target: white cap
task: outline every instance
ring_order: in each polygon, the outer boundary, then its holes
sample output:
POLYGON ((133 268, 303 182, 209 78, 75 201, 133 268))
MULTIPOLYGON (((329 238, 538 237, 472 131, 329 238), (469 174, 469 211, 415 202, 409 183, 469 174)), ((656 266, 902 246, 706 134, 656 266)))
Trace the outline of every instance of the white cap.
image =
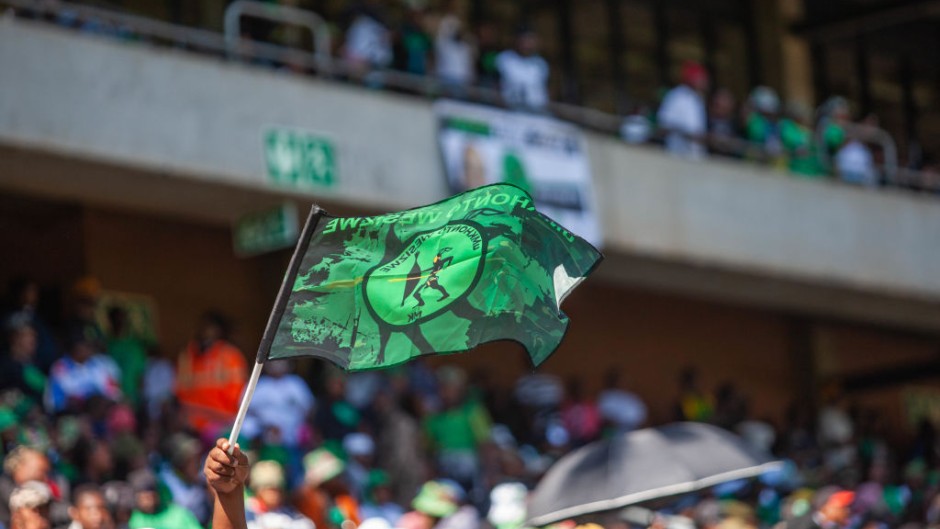
POLYGON ((343 440, 343 449, 350 457, 363 456, 371 456, 374 452, 375 447, 374 442, 371 437, 363 433, 352 433, 345 436, 343 440))
POLYGON ((358 528, 359 529, 392 529, 392 525, 388 521, 383 518, 373 517, 362 521, 358 528))
POLYGON ((28 481, 15 488, 10 496, 9 507, 11 511, 16 511, 20 509, 33 509, 49 503, 52 499, 52 495, 49 486, 44 483, 37 481, 28 481))
POLYGON ((522 525, 526 515, 526 498, 529 490, 521 483, 513 482, 500 484, 493 488, 490 494, 491 505, 487 517, 488 521, 496 527, 514 525, 522 525))

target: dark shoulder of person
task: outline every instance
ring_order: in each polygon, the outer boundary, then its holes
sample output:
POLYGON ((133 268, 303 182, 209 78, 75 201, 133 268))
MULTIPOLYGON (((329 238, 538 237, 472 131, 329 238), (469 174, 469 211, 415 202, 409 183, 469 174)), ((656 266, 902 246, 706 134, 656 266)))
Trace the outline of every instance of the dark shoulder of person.
POLYGON ((815 521, 811 513, 809 513, 792 519, 786 523, 785 529, 820 529, 819 525, 815 521))
POLYGON ((11 389, 24 389, 26 386, 23 371, 23 365, 8 356, 2 356, 0 359, 0 390, 11 389))

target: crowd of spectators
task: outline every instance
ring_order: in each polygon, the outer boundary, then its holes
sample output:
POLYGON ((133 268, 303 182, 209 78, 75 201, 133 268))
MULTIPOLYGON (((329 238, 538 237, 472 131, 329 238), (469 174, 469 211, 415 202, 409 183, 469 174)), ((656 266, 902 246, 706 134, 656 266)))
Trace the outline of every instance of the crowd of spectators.
MULTIPOLYGON (((680 84, 663 93, 658 109, 646 104, 636 105, 636 112, 626 116, 620 129, 621 138, 631 143, 664 142, 669 153, 698 159, 710 153, 757 161, 809 178, 830 178, 869 187, 893 183, 895 168, 906 166, 886 159, 877 117, 871 114, 852 124, 849 101, 840 97, 832 97, 814 110, 806 101, 792 100, 783 105, 772 87, 757 86, 740 105, 728 88, 710 85, 708 73, 700 64, 689 62, 682 66, 680 84)), ((539 53, 539 35, 529 26, 519 26, 510 47, 490 22, 470 27, 456 0, 433 3, 417 0, 395 2, 357 0, 328 24, 333 37, 332 55, 342 60, 339 76, 374 87, 403 88, 389 82, 389 71, 437 81, 434 93, 455 98, 468 98, 470 88, 491 89, 500 96, 486 101, 532 112, 548 112, 550 65, 539 53)), ((300 28, 266 21, 247 19, 241 29, 247 59, 259 64, 304 72, 305 68, 250 55, 251 42, 267 42, 302 49, 309 44, 300 28)), ((125 39, 139 38, 129 29, 61 7, 55 23, 125 39)), ((910 185, 928 189, 940 188, 940 167, 929 159, 917 166, 924 175, 910 185)), ((306 4, 298 0, 278 0, 282 6, 305 8, 306 4)), ((22 16, 40 16, 21 9, 22 16)))
MULTIPOLYGON (((486 24, 474 29, 467 24, 457 0, 445 0, 435 9, 431 9, 428 3, 419 1, 402 2, 402 11, 397 18, 390 14, 391 3, 374 0, 363 0, 353 3, 340 18, 336 31, 342 34, 336 53, 352 71, 352 77, 376 86, 381 85, 383 72, 393 70, 424 78, 436 79, 440 83, 442 95, 465 97, 470 86, 499 89, 503 103, 511 107, 539 111, 544 110, 549 102, 548 88, 549 70, 548 62, 539 54, 539 36, 529 27, 520 27, 515 34, 513 47, 503 48, 493 27, 486 24)), ((255 36, 266 40, 269 35, 255 36)))
MULTIPOLYGON (((422 360, 392 370, 346 374, 326 364, 318 364, 316 380, 299 377, 288 360, 266 362, 239 443, 252 459, 246 504, 249 528, 390 529, 514 529, 523 527, 526 496, 554 461, 583 444, 650 425, 646 402, 628 388, 618 371, 611 370, 594 393, 583 382, 530 371, 508 389, 491 383, 485 373, 469 374, 445 362, 435 369, 422 360)), ((248 372, 244 354, 228 340, 229 324, 224 316, 210 311, 201 319, 191 342, 171 360, 158 353, 154 344, 136 335, 122 306, 99 307, 97 282, 86 278, 72 287, 67 318, 54 328, 48 324, 35 281, 15 281, 2 321, 5 339, 0 356, 0 448, 4 463, 0 484, 0 527, 11 529, 66 527, 73 529, 123 528, 196 529, 210 521, 213 495, 201 470, 207 451, 229 431, 248 372)), ((927 422, 911 447, 889 446, 883 424, 871 413, 853 413, 844 397, 832 391, 816 418, 795 412, 779 423, 750 417, 748 399, 729 382, 711 391, 701 386, 697 370, 688 367, 679 375, 673 419, 706 421, 739 433, 745 440, 786 460, 785 469, 756 480, 730 483, 662 506, 652 526, 740 529, 768 528, 780 523, 799 529, 815 507, 846 515, 844 522, 820 523, 823 528, 923 527, 940 523, 940 471, 935 432, 927 422), (855 491, 853 497, 832 495, 840 489, 855 491)), ((607 529, 646 523, 615 517, 602 522, 607 529)))
POLYGON ((859 123, 852 123, 849 101, 841 97, 833 97, 823 103, 815 112, 803 101, 791 101, 783 106, 776 91, 766 85, 754 88, 744 103, 738 106, 732 93, 722 86, 711 92, 709 75, 704 67, 693 62, 683 64, 680 83, 666 93, 656 113, 647 115, 640 114, 626 118, 621 134, 626 141, 639 143, 649 140, 653 130, 657 128, 665 134, 665 148, 670 154, 691 159, 700 159, 708 153, 760 161, 805 178, 836 178, 850 184, 873 187, 886 183, 884 145, 879 143, 880 130, 876 115, 869 115, 859 123))

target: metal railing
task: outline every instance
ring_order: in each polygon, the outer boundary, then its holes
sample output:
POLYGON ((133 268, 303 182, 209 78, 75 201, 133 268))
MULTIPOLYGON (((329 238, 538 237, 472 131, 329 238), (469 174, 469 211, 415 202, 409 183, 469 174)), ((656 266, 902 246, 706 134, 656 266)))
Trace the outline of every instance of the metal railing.
MULTIPOLYGON (((898 160, 896 143, 891 135, 883 129, 867 125, 862 125, 848 122, 839 124, 845 131, 847 137, 861 142, 879 147, 884 155, 883 169, 887 181, 893 181, 898 171, 898 160)), ((827 144, 826 131, 833 121, 828 117, 823 117, 818 122, 815 134, 816 147, 817 155, 823 168, 830 172, 833 170, 830 149, 827 144)))
POLYGON ((0 8, 11 8, 25 14, 40 17, 56 17, 60 20, 75 19, 84 21, 93 20, 106 22, 115 29, 125 29, 137 35, 156 40, 164 40, 177 46, 213 52, 224 52, 226 48, 222 35, 205 29, 180 26, 171 23, 131 14, 117 12, 92 6, 71 3, 58 0, 0 0, 0 8))
MULTIPOLYGON (((133 40, 159 45, 166 45, 234 59, 261 62, 313 73, 325 78, 366 80, 368 85, 429 97, 449 96, 494 106, 505 106, 500 92, 491 88, 470 85, 456 88, 435 78, 393 70, 374 70, 364 75, 360 69, 332 55, 330 29, 323 17, 311 11, 248 0, 235 0, 224 13, 225 33, 221 34, 208 30, 179 25, 131 14, 58 0, 0 0, 0 8, 7 7, 43 19, 67 17, 88 21, 97 21, 134 36, 133 40), (311 31, 313 52, 245 38, 241 34, 241 20, 246 17, 260 18, 273 22, 304 27, 311 31)), ((940 181, 930 175, 898 167, 896 146, 890 134, 882 129, 849 123, 846 128, 847 135, 880 147, 884 155, 883 173, 888 184, 931 190, 940 190, 940 181)), ((551 102, 541 112, 594 131, 619 136, 625 116, 560 102, 551 102)), ((766 162, 779 157, 777 153, 768 152, 763 146, 741 138, 706 135, 697 139, 712 148, 718 154, 766 162)), ((821 121, 815 139, 821 163, 828 171, 832 163, 820 131, 825 124, 821 121)), ((674 132, 661 127, 653 130, 649 140, 659 141, 674 132)))
POLYGON ((312 39, 312 46, 315 63, 318 71, 330 72, 332 64, 331 41, 329 26, 323 18, 314 12, 293 7, 247 0, 235 0, 226 9, 224 15, 224 35, 227 48, 230 54, 239 55, 241 50, 245 49, 245 40, 241 36, 241 22, 243 18, 251 17, 284 24, 301 26, 309 29, 312 39))

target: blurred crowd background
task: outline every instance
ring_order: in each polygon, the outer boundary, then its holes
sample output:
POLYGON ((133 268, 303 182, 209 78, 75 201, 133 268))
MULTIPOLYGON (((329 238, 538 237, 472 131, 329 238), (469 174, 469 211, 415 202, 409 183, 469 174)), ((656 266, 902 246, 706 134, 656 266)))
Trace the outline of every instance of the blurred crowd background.
MULTIPOLYGON (((591 519, 603 529, 838 529, 928 528, 940 525, 940 468, 936 429, 940 416, 940 200, 940 17, 935 0, 236 0, 0 0, 0 285, 6 285, 0 310, 0 529, 195 528, 208 524, 211 502, 200 470, 208 448, 229 430, 275 292, 298 236, 298 212, 312 202, 344 217, 377 214, 431 203, 464 188, 503 180, 530 187, 537 206, 603 249, 605 265, 564 304, 573 324, 563 346, 536 373, 513 344, 494 344, 460 357, 427 358, 392 370, 348 375, 315 360, 267 364, 239 441, 253 461, 247 500, 250 529, 516 529, 524 526, 526 498, 553 461, 594 440, 677 420, 709 422, 784 460, 781 471, 677 499, 591 519)), ((599 529, 579 518, 561 528, 599 529)))
MULTIPOLYGON (((252 461, 247 501, 250 528, 293 528, 512 529, 524 526, 526 496, 553 462, 571 450, 596 440, 651 425, 644 396, 631 391, 629 372, 610 369, 600 392, 588 392, 580 379, 529 372, 508 389, 494 385, 484 372, 467 372, 452 365, 421 360, 391 370, 346 374, 326 363, 307 362, 307 377, 300 377, 290 360, 266 363, 239 442, 252 461)), ((205 455, 217 437, 227 435, 247 377, 246 355, 228 339, 232 323, 220 312, 209 311, 195 324, 192 340, 174 361, 156 343, 131 331, 121 305, 98 307, 100 284, 88 277, 72 286, 70 307, 59 325, 50 325, 39 302, 37 283, 25 279, 10 285, 3 323, 5 336, 0 373, 0 438, 4 463, 0 486, 0 522, 4 527, 141 528, 195 528, 205 526, 211 516, 211 497, 201 471, 205 455), (27 525, 31 513, 44 523, 27 525)), ((726 483, 696 495, 659 503, 656 520, 614 513, 600 520, 607 527, 662 525, 668 527, 769 528, 817 511, 840 490, 855 490, 854 500, 840 496, 848 528, 927 527, 940 523, 940 465, 935 427, 927 420, 907 444, 890 443, 884 420, 876 411, 857 406, 833 386, 816 417, 781 409, 777 420, 753 416, 748 399, 731 380, 714 388, 702 386, 696 366, 662 375, 675 383, 672 420, 708 422, 737 433, 758 450, 772 451, 786 465, 757 479, 726 483)))

